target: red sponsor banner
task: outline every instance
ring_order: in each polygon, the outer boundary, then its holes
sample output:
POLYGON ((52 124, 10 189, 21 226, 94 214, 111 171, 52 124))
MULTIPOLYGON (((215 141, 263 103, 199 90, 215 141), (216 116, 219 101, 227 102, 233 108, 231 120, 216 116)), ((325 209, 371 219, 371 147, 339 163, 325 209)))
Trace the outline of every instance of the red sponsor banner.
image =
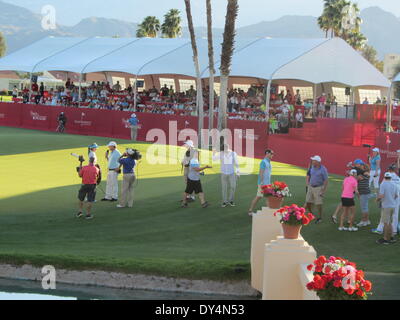
MULTIPOLYGON (((60 113, 64 112, 67 118, 66 132, 72 134, 89 135, 123 139, 130 139, 130 126, 127 122, 131 116, 132 112, 124 111, 90 109, 71 107, 60 107, 36 105, 30 104, 0 103, 0 125, 18 127, 48 131, 55 131, 58 125, 57 118, 60 113)), ((192 133, 197 132, 198 124, 198 118, 190 116, 166 115, 151 113, 137 113, 141 128, 138 134, 138 141, 145 141, 150 130, 157 129, 164 132, 169 144, 181 144, 184 139, 190 137, 190 132, 185 132, 184 129, 192 129, 192 133), (179 142, 176 133, 179 135, 179 142)), ((261 122, 238 120, 228 120, 228 127, 233 130, 236 130, 237 137, 241 137, 244 151, 246 147, 245 138, 255 142, 255 152, 262 157, 264 149, 266 148, 268 136, 265 122, 261 122)), ((204 129, 208 129, 208 119, 206 117, 203 125, 204 129)), ((217 125, 217 121, 215 118, 214 129, 217 125)))
MULTIPOLYGON (((324 162, 331 173, 343 174, 347 163, 357 158, 366 159, 368 148, 361 148, 366 133, 373 135, 373 127, 365 129, 351 126, 351 120, 344 121, 329 119, 318 124, 305 124, 305 128, 292 130, 289 135, 279 135, 267 136, 267 123, 242 120, 228 120, 228 126, 232 131, 236 130, 245 156, 247 147, 246 140, 254 144, 254 157, 263 159, 265 148, 273 148, 276 155, 274 160, 304 167, 308 165, 310 156, 317 154, 323 157, 324 162), (352 140, 358 130, 357 137, 356 142, 352 140), (359 147, 351 146, 352 142, 359 147)), ((130 127, 127 122, 133 112, 90 109, 83 108, 28 105, 12 103, 0 103, 0 125, 48 131, 55 131, 58 125, 57 118, 60 112, 64 111, 68 120, 66 127, 66 132, 72 134, 88 135, 108 137, 115 139, 130 139, 130 127)), ((196 133, 198 126, 198 118, 189 116, 167 115, 148 113, 137 113, 141 127, 138 137, 138 141, 145 141, 150 131, 154 129, 158 129, 164 132, 167 139, 167 143, 172 145, 181 144, 186 135, 181 135, 178 140, 176 133, 180 134, 185 129, 192 129, 196 133)), ((390 153, 400 148, 392 141, 397 141, 396 134, 391 138, 390 153)), ((377 143, 384 151, 386 146, 386 138, 384 142, 377 143)), ((204 128, 208 129, 208 118, 204 119, 204 128)), ((215 128, 217 123, 216 119, 214 125, 215 128)))

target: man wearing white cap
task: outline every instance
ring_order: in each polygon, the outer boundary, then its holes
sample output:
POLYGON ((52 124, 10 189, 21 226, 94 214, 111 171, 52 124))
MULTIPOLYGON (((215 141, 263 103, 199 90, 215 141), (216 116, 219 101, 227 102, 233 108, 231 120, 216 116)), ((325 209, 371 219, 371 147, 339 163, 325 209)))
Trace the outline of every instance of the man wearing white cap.
POLYGON ((380 165, 381 163, 380 151, 379 148, 374 148, 372 151, 372 156, 369 156, 370 168, 371 168, 370 177, 370 185, 373 184, 373 186, 376 192, 379 188, 379 183, 381 171, 380 165))
MULTIPOLYGON (((184 145, 187 149, 184 156, 183 160, 181 162, 183 170, 185 184, 186 186, 187 182, 189 172, 190 162, 193 158, 196 150, 194 144, 192 140, 187 140, 184 144, 184 145)), ((189 200, 195 200, 195 195, 193 194, 188 197, 189 200)))
POLYGON ((384 225, 384 233, 383 238, 377 240, 376 243, 386 245, 394 243, 392 228, 393 218, 395 211, 396 206, 398 206, 399 191, 397 186, 391 181, 392 177, 392 172, 386 172, 384 176, 384 180, 380 186, 379 193, 377 201, 380 201, 382 209, 381 212, 381 221, 384 225))
POLYGON ((139 121, 137 118, 136 114, 132 114, 130 119, 128 121, 129 125, 130 123, 131 131, 131 140, 136 141, 137 141, 137 138, 139 126, 139 121))
MULTIPOLYGON (((389 172, 391 176, 391 177, 390 181, 397 186, 397 188, 400 194, 400 179, 398 175, 396 173, 396 167, 395 165, 391 165, 385 175, 387 177, 389 172)), ((399 216, 400 196, 397 200, 397 204, 395 208, 392 220, 392 223, 393 235, 396 235, 398 232, 398 220, 399 216)), ((384 230, 384 223, 382 219, 381 219, 379 224, 377 228, 376 229, 372 229, 372 232, 378 234, 383 234, 384 230)), ((382 182, 381 186, 384 183, 382 182)))
POLYGON ((317 207, 319 217, 317 218, 315 223, 319 223, 322 222, 322 212, 323 198, 326 192, 328 184, 328 172, 326 168, 321 164, 322 160, 320 156, 316 155, 316 156, 311 157, 312 164, 307 177, 307 185, 306 206, 309 211, 312 212, 312 205, 317 207))
POLYGON ((117 149, 117 142, 112 141, 106 146, 110 149, 106 151, 106 158, 108 162, 108 172, 105 198, 101 201, 118 201, 118 177, 120 164, 119 161, 121 154, 117 149))

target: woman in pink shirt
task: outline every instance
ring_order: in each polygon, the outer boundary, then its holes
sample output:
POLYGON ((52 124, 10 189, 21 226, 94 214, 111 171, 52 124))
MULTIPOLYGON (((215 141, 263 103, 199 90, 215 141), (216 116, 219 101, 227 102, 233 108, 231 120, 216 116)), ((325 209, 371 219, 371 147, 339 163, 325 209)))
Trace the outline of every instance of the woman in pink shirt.
POLYGON ((355 202, 354 200, 355 194, 358 194, 358 182, 356 178, 357 174, 357 171, 353 169, 350 172, 349 176, 344 179, 341 198, 344 211, 340 219, 339 231, 358 231, 358 228, 354 227, 353 226, 354 219, 355 215, 355 202), (344 222, 349 220, 349 228, 344 227, 344 222))

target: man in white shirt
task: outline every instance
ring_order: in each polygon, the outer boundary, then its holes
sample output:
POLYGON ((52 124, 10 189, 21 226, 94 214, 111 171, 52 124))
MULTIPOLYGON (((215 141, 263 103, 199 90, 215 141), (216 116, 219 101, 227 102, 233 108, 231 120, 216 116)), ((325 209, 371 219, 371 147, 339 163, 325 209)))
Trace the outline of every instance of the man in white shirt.
MULTIPOLYGON (((397 205, 396 205, 392 219, 392 226, 393 236, 397 234, 398 232, 398 224, 399 214, 400 198, 398 198, 397 201, 397 205)), ((400 180, 399 176, 395 173, 396 169, 395 165, 391 165, 388 169, 388 173, 390 173, 391 178, 391 182, 396 185, 399 193, 400 193, 400 180)), ((384 223, 382 219, 381 220, 377 228, 378 229, 373 229, 374 233, 383 234, 384 230, 384 223)))
POLYGON ((303 126, 303 115, 301 109, 298 109, 296 114, 295 117, 296 128, 302 128, 303 126))
POLYGON ((222 198, 223 198, 222 207, 226 207, 228 204, 233 207, 235 206, 234 199, 236 189, 237 181, 237 176, 240 175, 238 158, 236 152, 230 150, 228 145, 226 143, 223 147, 223 151, 218 153, 214 149, 213 156, 213 161, 219 160, 221 163, 221 176, 222 198))
POLYGON ((107 146, 109 149, 106 154, 106 158, 108 162, 108 172, 106 190, 105 198, 102 199, 102 201, 118 201, 118 182, 119 168, 120 164, 119 161, 121 154, 117 149, 117 142, 111 141, 107 146))

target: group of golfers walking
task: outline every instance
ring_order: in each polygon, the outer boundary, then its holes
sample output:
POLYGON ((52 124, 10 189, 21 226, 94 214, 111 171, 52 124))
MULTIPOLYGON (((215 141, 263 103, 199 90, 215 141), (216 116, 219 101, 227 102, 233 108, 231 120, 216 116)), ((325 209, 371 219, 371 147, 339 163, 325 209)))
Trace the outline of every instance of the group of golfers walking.
MULTIPOLYGON (((371 231, 384 236, 376 242, 382 244, 391 244, 395 242, 394 235, 398 233, 398 219, 400 203, 400 179, 398 175, 400 167, 400 149, 397 163, 390 166, 384 176, 380 185, 381 171, 381 160, 379 148, 374 148, 366 163, 361 158, 347 164, 346 175, 341 187, 340 201, 332 218, 333 222, 339 224, 338 230, 354 232, 371 225, 369 210, 370 199, 374 198, 381 210, 381 217, 379 225, 371 231), (356 198, 359 198, 360 207, 362 216, 360 222, 356 223, 355 218, 356 198)), ((117 208, 133 208, 134 198, 134 187, 136 179, 135 169, 137 162, 141 157, 137 150, 128 148, 123 154, 118 149, 117 142, 111 141, 107 146, 108 150, 105 155, 107 163, 107 183, 104 197, 101 201, 118 202, 117 208), (118 176, 123 173, 121 197, 119 196, 118 176)), ((212 169, 211 165, 200 165, 200 152, 195 146, 193 140, 187 140, 183 145, 186 149, 181 162, 185 186, 180 207, 185 208, 198 197, 202 208, 206 208, 210 205, 206 200, 201 181, 201 177, 207 169, 212 169)), ((305 208, 317 217, 314 223, 321 224, 323 216, 323 206, 329 183, 328 169, 323 165, 321 156, 315 155, 310 158, 310 166, 307 171, 306 178, 305 208)), ((240 167, 237 153, 230 149, 229 144, 223 144, 219 151, 213 149, 212 160, 220 163, 220 178, 221 204, 223 208, 236 206, 235 197, 238 179, 240 175, 240 167)), ((96 189, 101 180, 101 173, 96 152, 99 147, 96 143, 88 147, 89 165, 78 168, 79 175, 82 179, 82 186, 78 194, 79 202, 79 208, 78 217, 83 217, 83 209, 85 198, 87 202, 86 219, 93 218, 91 211, 96 195, 96 189)), ((271 184, 273 150, 267 149, 259 165, 256 197, 251 202, 247 215, 252 216, 258 203, 264 196, 262 192, 262 186, 271 184)), ((130 122, 132 126, 138 126, 133 115, 130 122)))

